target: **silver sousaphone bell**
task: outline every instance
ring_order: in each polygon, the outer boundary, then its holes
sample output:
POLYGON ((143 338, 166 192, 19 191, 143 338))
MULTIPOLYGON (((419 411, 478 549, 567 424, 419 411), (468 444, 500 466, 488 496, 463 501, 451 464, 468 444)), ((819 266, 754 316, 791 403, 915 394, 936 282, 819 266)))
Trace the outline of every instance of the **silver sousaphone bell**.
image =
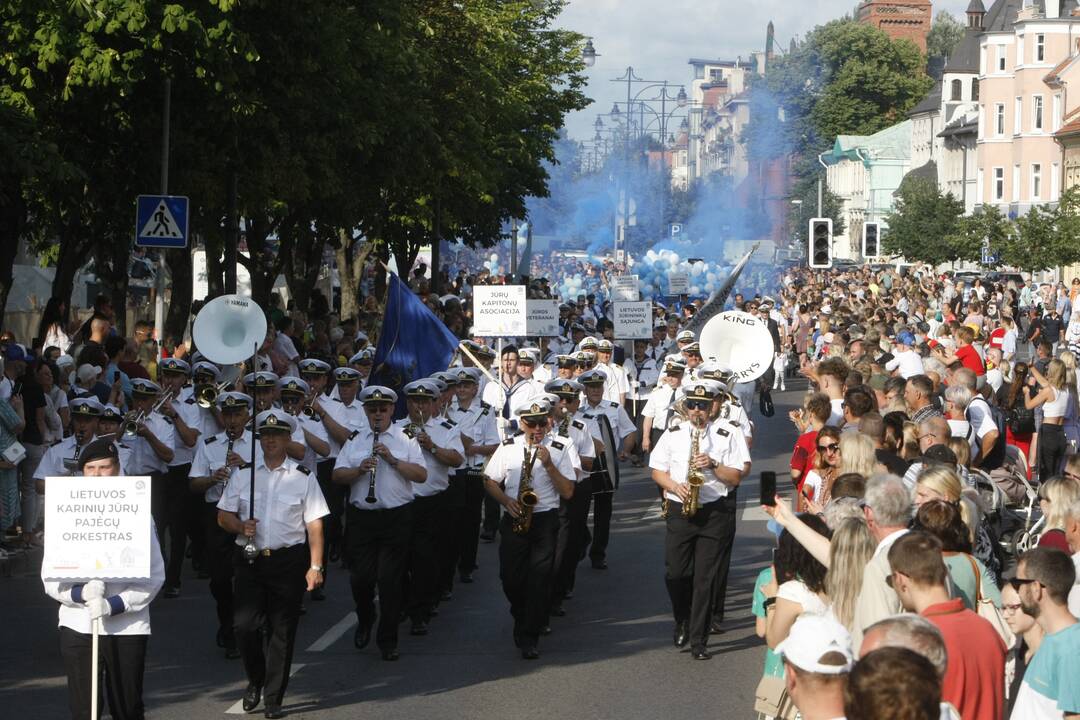
POLYGON ((774 359, 774 347, 772 335, 762 320, 750 314, 739 311, 727 311, 711 317, 702 329, 699 338, 700 351, 703 359, 715 361, 719 366, 732 372, 734 376, 733 383, 745 383, 759 378, 771 367, 774 359))

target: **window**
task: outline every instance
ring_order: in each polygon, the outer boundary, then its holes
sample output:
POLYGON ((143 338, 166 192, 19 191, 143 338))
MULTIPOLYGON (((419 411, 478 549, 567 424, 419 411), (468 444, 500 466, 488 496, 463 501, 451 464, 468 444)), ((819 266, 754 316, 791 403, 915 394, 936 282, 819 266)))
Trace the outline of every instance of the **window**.
POLYGON ((971 99, 973 102, 979 100, 979 81, 977 77, 972 80, 971 99))
POLYGON ((962 84, 960 79, 954 79, 951 83, 951 101, 960 101, 962 98, 962 84))
POLYGON ((1020 134, 1022 130, 1022 97, 1017 96, 1015 99, 1014 112, 1014 123, 1013 134, 1020 134))
POLYGON ((1012 189, 1011 196, 1012 202, 1016 203, 1020 201, 1021 166, 1018 164, 1014 166, 1012 176, 1012 189))
POLYGON ((1043 131, 1043 97, 1040 95, 1033 95, 1033 120, 1032 129, 1035 131, 1043 131))
POLYGON ((1004 198, 1004 167, 995 167, 993 170, 993 197, 994 201, 1001 202, 1004 198))
POLYGON ((705 75, 705 70, 704 66, 700 65, 695 65, 694 71, 695 75, 694 74, 695 79, 704 79, 705 75))
POLYGON ((1044 62, 1045 58, 1045 34, 1036 34, 1035 38, 1034 57, 1034 62, 1044 62))
POLYGON ((1005 135, 1005 106, 1002 102, 995 105, 995 120, 994 133, 995 137, 1000 137, 1005 135))
POLYGON ((997 45, 997 72, 1006 72, 1006 45, 997 45))
POLYGON ((1041 199, 1041 183, 1042 179, 1041 164, 1037 163, 1033 163, 1031 166, 1031 201, 1037 201, 1041 199))

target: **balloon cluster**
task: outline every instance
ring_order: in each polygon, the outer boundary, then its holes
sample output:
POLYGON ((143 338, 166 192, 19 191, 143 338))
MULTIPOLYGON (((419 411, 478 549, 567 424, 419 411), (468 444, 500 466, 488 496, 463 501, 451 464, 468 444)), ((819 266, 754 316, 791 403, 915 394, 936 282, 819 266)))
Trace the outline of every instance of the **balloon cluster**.
POLYGON ((640 288, 643 298, 661 297, 670 295, 669 286, 669 273, 676 272, 687 273, 689 280, 689 293, 691 297, 707 297, 719 289, 730 272, 731 266, 700 260, 692 263, 670 250, 649 250, 638 261, 634 267, 634 272, 639 276, 640 288))
POLYGON ((493 251, 484 263, 484 267, 489 270, 492 275, 496 275, 498 273, 499 265, 499 255, 493 251))

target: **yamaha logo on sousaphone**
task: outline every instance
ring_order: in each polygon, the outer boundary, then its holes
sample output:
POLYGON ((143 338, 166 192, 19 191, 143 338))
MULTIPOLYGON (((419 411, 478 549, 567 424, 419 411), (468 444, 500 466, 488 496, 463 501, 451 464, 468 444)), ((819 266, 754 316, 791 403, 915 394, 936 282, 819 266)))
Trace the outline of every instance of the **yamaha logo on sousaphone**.
POLYGON ((751 314, 739 311, 728 311, 719 314, 710 319, 702 329, 699 340, 702 358, 711 360, 732 372, 736 383, 750 382, 763 375, 774 362, 774 345, 772 336, 764 322, 751 314))

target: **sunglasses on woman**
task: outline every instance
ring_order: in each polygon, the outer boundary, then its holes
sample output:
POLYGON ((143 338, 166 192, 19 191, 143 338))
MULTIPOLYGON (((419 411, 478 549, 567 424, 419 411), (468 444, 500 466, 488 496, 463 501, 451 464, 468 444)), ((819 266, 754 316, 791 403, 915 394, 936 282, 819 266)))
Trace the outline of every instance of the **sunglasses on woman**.
POLYGON ((838 451, 839 445, 835 443, 834 444, 822 445, 817 445, 817 451, 823 453, 830 453, 838 451))

